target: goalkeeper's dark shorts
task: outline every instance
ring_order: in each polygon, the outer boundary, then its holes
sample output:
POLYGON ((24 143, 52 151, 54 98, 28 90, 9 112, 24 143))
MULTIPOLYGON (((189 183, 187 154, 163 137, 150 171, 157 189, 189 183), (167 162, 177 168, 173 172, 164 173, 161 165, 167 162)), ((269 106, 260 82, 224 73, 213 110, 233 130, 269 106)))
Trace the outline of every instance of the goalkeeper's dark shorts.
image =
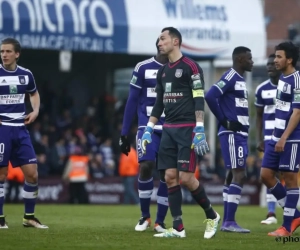
POLYGON ((158 153, 158 170, 164 170, 168 169, 177 168, 179 171, 190 172, 194 173, 196 168, 196 155, 194 151, 191 147, 194 135, 193 131, 195 124, 191 123, 189 124, 164 124, 163 128, 161 141, 158 153))

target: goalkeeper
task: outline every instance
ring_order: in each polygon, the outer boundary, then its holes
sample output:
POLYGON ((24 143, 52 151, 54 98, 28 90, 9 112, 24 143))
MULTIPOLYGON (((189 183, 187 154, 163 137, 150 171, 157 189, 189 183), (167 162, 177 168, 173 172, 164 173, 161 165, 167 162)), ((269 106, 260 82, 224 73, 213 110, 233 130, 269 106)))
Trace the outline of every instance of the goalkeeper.
POLYGON ((215 235, 220 217, 213 209, 202 185, 200 185, 194 174, 196 166, 196 154, 202 156, 209 151, 204 130, 204 83, 203 72, 197 63, 189 58, 182 55, 180 48, 182 39, 179 31, 171 26, 163 29, 159 39, 158 45, 160 53, 168 56, 169 63, 160 68, 157 74, 157 83, 156 88, 157 98, 146 128, 142 138, 142 149, 146 153, 148 143, 152 141, 151 136, 154 127, 164 110, 165 116, 165 122, 163 126, 162 136, 158 154, 158 170, 165 171, 165 178, 168 189, 168 194, 169 206, 173 219, 173 227, 169 230, 163 233, 154 235, 156 237, 185 237, 185 231, 182 220, 182 212, 181 210, 182 198, 181 188, 179 182, 188 188, 196 202, 202 207, 207 217, 204 238, 209 239, 215 235))

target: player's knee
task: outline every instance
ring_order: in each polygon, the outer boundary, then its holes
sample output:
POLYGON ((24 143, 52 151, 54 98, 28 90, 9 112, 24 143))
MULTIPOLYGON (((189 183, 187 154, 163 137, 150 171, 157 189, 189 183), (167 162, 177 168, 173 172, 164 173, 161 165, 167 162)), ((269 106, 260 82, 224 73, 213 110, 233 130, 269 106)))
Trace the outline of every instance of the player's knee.
POLYGON ((247 179, 247 173, 245 169, 236 169, 232 171, 233 176, 232 181, 233 182, 239 184, 243 184, 247 179))
POLYGON ((165 172, 165 182, 166 182, 168 186, 172 186, 177 184, 177 169, 167 169, 165 172))
POLYGON ((285 187, 289 189, 294 188, 298 188, 298 174, 293 172, 285 172, 283 175, 284 180, 285 184, 285 187))
POLYGON ((140 163, 140 177, 139 175, 140 180, 147 180, 151 178, 152 176, 152 172, 154 168, 155 164, 155 162, 151 161, 144 161, 140 163))
POLYGON ((261 182, 267 186, 269 188, 270 188, 274 186, 273 184, 277 182, 276 180, 274 171, 271 170, 266 168, 262 168, 261 170, 260 177, 261 182))
POLYGON ((8 168, 6 167, 0 167, 0 182, 4 182, 6 179, 8 172, 8 168))
POLYGON ((33 171, 25 174, 24 172, 24 174, 25 180, 30 183, 38 183, 38 173, 37 171, 33 171))
POLYGON ((160 181, 162 182, 166 182, 165 179, 165 170, 159 170, 160 181))

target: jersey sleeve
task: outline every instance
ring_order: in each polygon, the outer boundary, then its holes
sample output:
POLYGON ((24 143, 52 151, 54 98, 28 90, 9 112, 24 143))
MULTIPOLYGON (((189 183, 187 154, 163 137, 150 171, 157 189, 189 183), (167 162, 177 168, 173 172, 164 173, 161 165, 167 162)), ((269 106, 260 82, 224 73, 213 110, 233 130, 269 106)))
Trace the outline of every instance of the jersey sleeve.
POLYGON ((255 94, 255 103, 254 101, 255 106, 259 107, 263 107, 264 106, 264 102, 262 96, 262 91, 260 87, 259 89, 259 85, 256 89, 255 94))
POLYGON ((188 74, 189 80, 189 84, 191 88, 194 101, 195 111, 204 111, 205 102, 204 97, 204 84, 205 84, 204 80, 204 76, 202 68, 198 65, 198 63, 188 60, 186 60, 186 62, 189 66, 188 74))
POLYGON ((204 97, 204 88, 205 84, 203 71, 201 67, 197 64, 196 63, 197 68, 197 72, 192 72, 190 78, 190 85, 192 90, 193 96, 194 98, 199 97, 204 97), (194 74, 195 73, 197 74, 194 74))
POLYGON ((129 133, 133 119, 134 119, 137 110, 139 99, 139 98, 143 85, 144 80, 143 73, 142 74, 143 69, 140 66, 140 64, 137 64, 132 74, 132 77, 130 83, 129 94, 125 108, 124 113, 123 120, 123 124, 121 134, 127 136, 129 133))
POLYGON ((35 80, 33 75, 31 71, 29 71, 28 75, 29 81, 27 87, 26 92, 32 94, 36 92, 37 90, 35 80))
POLYGON ((144 70, 142 66, 138 63, 135 68, 132 74, 132 77, 130 83, 131 86, 137 88, 142 89, 144 81, 144 70))
POLYGON ((293 90, 293 95, 292 108, 300 109, 300 88, 296 89, 293 90))
POLYGON ((226 79, 226 77, 221 77, 219 81, 214 84, 213 87, 217 88, 220 91, 221 95, 222 95, 228 91, 230 91, 235 83, 232 81, 226 79))

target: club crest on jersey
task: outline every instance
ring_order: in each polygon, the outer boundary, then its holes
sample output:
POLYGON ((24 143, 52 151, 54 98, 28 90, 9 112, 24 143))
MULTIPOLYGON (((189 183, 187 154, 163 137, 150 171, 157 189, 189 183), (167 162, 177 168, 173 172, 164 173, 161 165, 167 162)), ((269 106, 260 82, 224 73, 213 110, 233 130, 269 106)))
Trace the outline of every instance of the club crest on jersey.
POLYGON ((239 166, 243 166, 244 164, 244 159, 238 159, 238 164, 239 166))
POLYGON ((20 84, 24 84, 27 82, 25 80, 25 76, 18 76, 20 84))
POLYGON ((175 77, 180 78, 182 76, 183 70, 181 69, 176 69, 175 76, 175 77))

